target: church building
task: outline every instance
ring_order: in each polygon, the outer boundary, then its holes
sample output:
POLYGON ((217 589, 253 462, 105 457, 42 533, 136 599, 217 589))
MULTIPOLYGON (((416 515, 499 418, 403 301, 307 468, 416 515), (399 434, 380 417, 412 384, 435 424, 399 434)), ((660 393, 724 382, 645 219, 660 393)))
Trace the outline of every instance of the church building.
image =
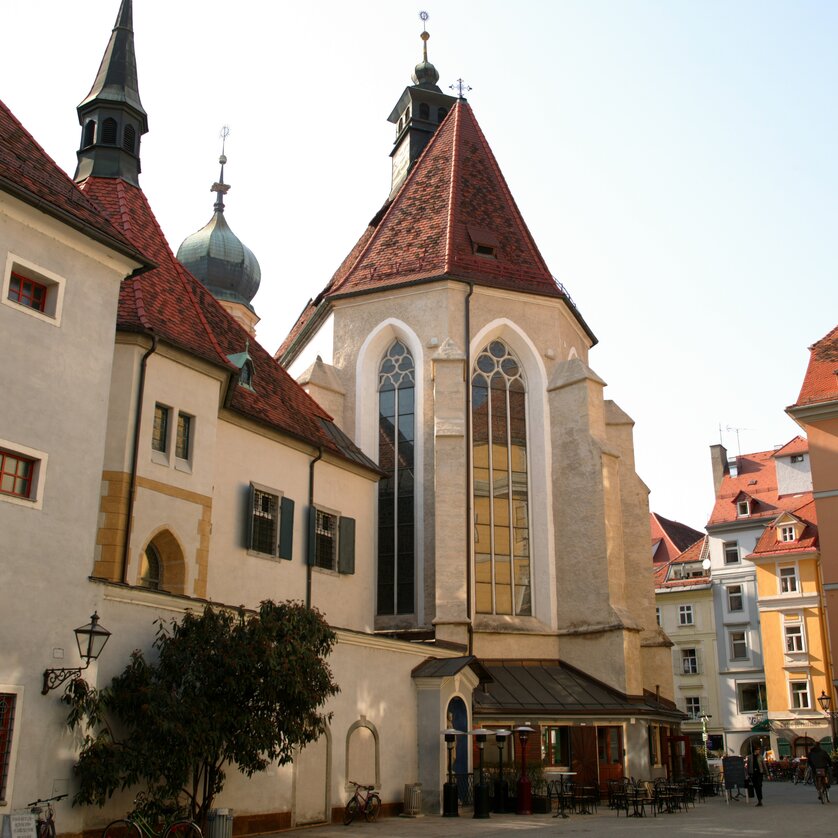
MULTIPOLYGON (((51 791, 72 793, 75 740, 64 724, 66 713, 43 670, 85 666, 72 647, 72 628, 93 614, 111 633, 107 649, 82 675, 101 687, 123 669, 133 648, 151 649, 157 618, 171 619, 207 603, 254 610, 262 599, 297 599, 322 612, 339 637, 329 664, 342 691, 324 708, 333 715, 324 735, 289 764, 246 779, 232 770, 217 805, 235 808, 237 836, 330 820, 341 811, 352 779, 377 785, 389 815, 400 811, 405 784, 421 782, 424 809, 438 813, 446 763, 443 729, 531 727, 529 763, 578 772, 580 779, 605 786, 614 776, 664 776, 683 744, 673 694, 670 642, 657 625, 649 554, 648 491, 635 471, 631 419, 603 394, 605 384, 588 365, 595 334, 543 261, 468 101, 442 93, 423 32, 423 59, 389 117, 397 131, 387 198, 330 281, 310 303, 275 356, 255 340, 260 264, 226 222, 223 154, 212 219, 172 253, 140 185, 141 140, 149 124, 139 93, 131 0, 124 0, 91 90, 79 106, 78 167, 70 180, 4 106, 0 110, 0 263, 3 271, 0 329, 7 353, 0 404, 0 530, 4 535, 0 611, 0 815, 51 791)), ((59 807, 60 833, 93 833, 131 806, 131 791, 116 794, 105 810, 59 807)), ((464 775, 476 765, 466 734, 456 749, 456 771, 464 775)))

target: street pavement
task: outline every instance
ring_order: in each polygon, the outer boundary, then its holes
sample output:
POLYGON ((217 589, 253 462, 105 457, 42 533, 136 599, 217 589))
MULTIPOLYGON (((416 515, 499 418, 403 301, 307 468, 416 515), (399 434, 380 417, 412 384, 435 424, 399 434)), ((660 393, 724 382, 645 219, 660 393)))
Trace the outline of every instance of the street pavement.
POLYGON ((782 836, 786 838, 826 837, 838 835, 838 785, 833 790, 834 803, 821 805, 812 785, 792 785, 788 782, 765 782, 764 787, 764 805, 759 809, 745 799, 726 803, 723 797, 708 798, 687 811, 642 818, 626 818, 603 805, 595 815, 571 814, 566 820, 544 815, 522 816, 493 814, 490 819, 473 819, 471 810, 462 810, 459 818, 444 818, 435 815, 416 818, 383 818, 371 824, 359 819, 346 828, 343 824, 296 829, 289 833, 304 838, 433 838, 456 838, 470 836, 485 838, 511 838, 515 834, 532 838, 539 836, 587 835, 639 838, 694 835, 698 836, 752 838, 760 836, 782 836))

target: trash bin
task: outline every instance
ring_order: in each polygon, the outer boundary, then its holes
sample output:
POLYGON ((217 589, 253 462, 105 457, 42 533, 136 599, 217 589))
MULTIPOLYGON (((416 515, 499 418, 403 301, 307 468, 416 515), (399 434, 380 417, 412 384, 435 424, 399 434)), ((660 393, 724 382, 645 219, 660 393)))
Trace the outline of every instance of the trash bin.
POLYGON ((232 838, 233 824, 233 810, 228 808, 211 809, 207 817, 207 833, 206 838, 232 838))
POLYGON ((404 798, 403 811, 402 815, 405 817, 417 817, 421 816, 421 783, 404 784, 404 798))

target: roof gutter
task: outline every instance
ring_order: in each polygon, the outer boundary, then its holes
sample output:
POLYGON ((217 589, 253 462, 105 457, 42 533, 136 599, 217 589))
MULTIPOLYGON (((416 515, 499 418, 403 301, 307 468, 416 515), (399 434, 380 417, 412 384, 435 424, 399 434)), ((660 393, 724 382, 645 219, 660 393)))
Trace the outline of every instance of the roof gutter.
POLYGON ((306 608, 311 608, 312 592, 312 570, 314 562, 315 552, 315 528, 312 519, 314 515, 314 489, 315 467, 316 463, 322 459, 324 451, 322 446, 319 446, 317 455, 310 463, 308 503, 309 523, 308 530, 308 537, 306 555, 307 560, 306 577, 306 608))
POLYGON ((465 432, 466 450, 465 455, 466 467, 465 471, 466 515, 465 527, 466 539, 466 608, 468 641, 467 646, 467 655, 473 655, 472 580, 473 502, 471 488, 472 450, 472 425, 470 389, 471 356, 470 341, 470 306, 471 298, 474 292, 474 282, 468 281, 469 291, 465 298, 464 319, 465 367, 465 407, 466 425, 465 432))

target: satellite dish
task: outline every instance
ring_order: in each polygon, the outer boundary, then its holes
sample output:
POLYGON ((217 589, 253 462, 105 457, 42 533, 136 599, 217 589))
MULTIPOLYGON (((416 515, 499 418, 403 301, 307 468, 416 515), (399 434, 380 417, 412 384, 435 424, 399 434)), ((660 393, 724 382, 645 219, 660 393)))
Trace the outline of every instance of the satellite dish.
POLYGON ((705 571, 710 569, 711 565, 711 562, 709 558, 705 558, 702 562, 702 566, 705 571))

